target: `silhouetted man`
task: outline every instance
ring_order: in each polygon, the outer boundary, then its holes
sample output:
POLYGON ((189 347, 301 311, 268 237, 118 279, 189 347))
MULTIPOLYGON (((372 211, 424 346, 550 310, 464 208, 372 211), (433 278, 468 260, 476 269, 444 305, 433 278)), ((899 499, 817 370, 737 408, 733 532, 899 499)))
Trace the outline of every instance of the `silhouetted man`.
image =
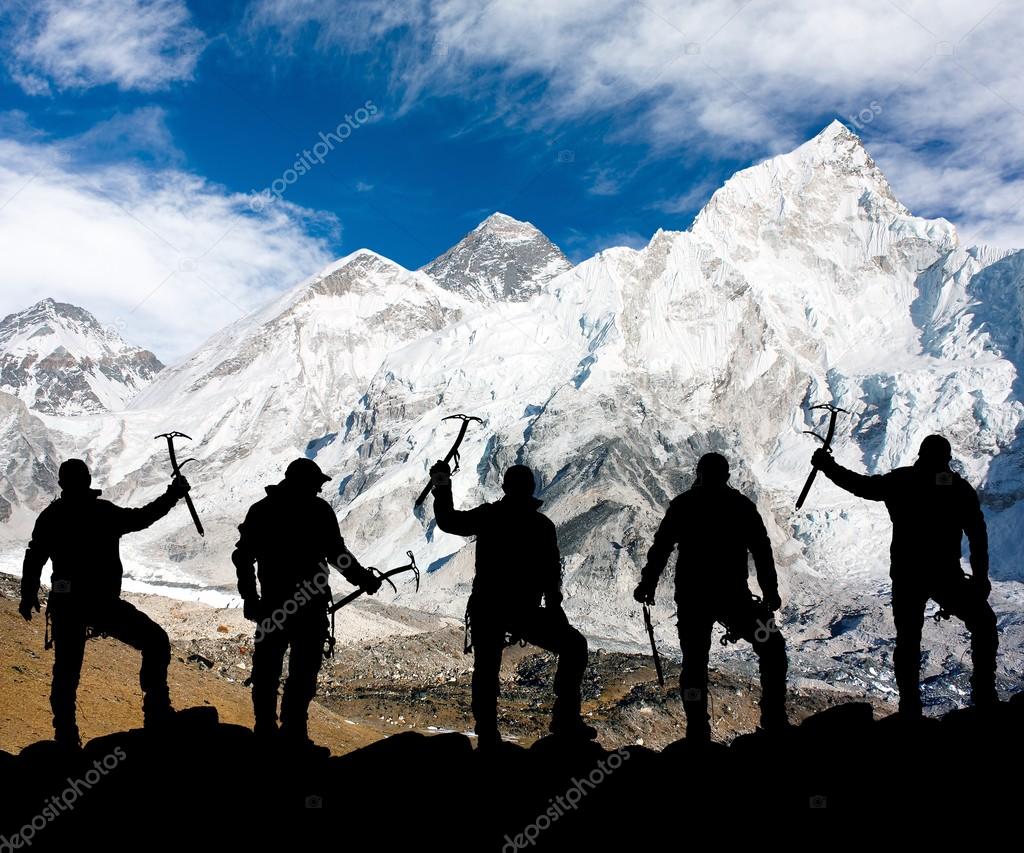
POLYGON ((653 603, 657 583, 673 550, 678 546, 675 595, 678 613, 678 626, 683 658, 681 689, 689 739, 708 740, 710 736, 708 709, 708 666, 712 629, 715 621, 725 625, 728 637, 748 639, 760 659, 761 694, 761 730, 772 731, 787 726, 785 698, 788 663, 783 638, 775 623, 773 613, 781 607, 770 540, 754 502, 727 485, 730 476, 728 461, 718 453, 706 453, 698 462, 694 485, 672 501, 657 531, 634 596, 637 601, 653 603), (756 600, 748 586, 748 553, 752 555, 764 602, 756 600))
POLYGON ((543 503, 533 496, 536 486, 532 470, 517 464, 507 469, 503 481, 504 498, 466 511, 454 509, 448 464, 438 461, 431 469, 435 517, 439 529, 460 536, 476 536, 475 576, 467 611, 475 658, 472 682, 472 709, 480 748, 491 748, 501 742, 496 720, 500 668, 504 647, 521 640, 546 649, 559 657, 554 683, 555 699, 550 730, 555 735, 586 739, 596 738, 596 731, 581 719, 581 684, 588 657, 587 643, 582 634, 571 626, 561 606, 561 562, 554 523, 537 510, 543 503))
POLYGON ((37 518, 24 560, 19 611, 27 621, 40 609, 38 594, 42 569, 48 560, 52 561, 51 593, 46 610, 52 624, 54 659, 50 700, 56 741, 64 747, 76 748, 81 744, 76 719, 76 698, 88 632, 112 636, 142 652, 140 677, 145 725, 150 728, 166 723, 172 716, 167 680, 170 652, 169 637, 155 622, 120 597, 123 569, 119 554, 119 538, 125 534, 147 528, 166 514, 190 488, 185 478, 176 476, 163 495, 140 509, 123 508, 98 498, 102 491, 91 488, 91 474, 84 460, 70 458, 60 465, 57 478, 62 492, 37 518))
POLYGON ((257 623, 251 680, 256 734, 264 738, 278 734, 277 701, 284 656, 290 647, 289 671, 281 702, 281 734, 287 744, 301 748, 313 748, 308 736, 308 709, 316 691, 316 684, 329 631, 327 611, 332 600, 328 564, 334 564, 350 582, 373 594, 382 582, 357 562, 345 546, 333 508, 317 494, 330 479, 311 458, 299 458, 288 464, 283 482, 265 487, 266 497, 251 506, 239 530, 241 534, 231 559, 236 567, 239 592, 243 600, 245 617, 257 623))
POLYGON ((988 577, 988 549, 986 523, 974 488, 950 469, 951 446, 943 436, 933 435, 923 439, 916 462, 883 475, 864 476, 839 465, 828 452, 818 449, 811 462, 840 487, 864 499, 884 501, 893 525, 891 548, 892 607, 897 636, 894 663, 901 715, 918 716, 922 713, 919 687, 920 649, 924 611, 928 598, 935 600, 943 610, 963 620, 971 635, 973 665, 971 698, 976 706, 990 706, 998 701, 994 684, 995 663, 998 641, 995 615, 987 600, 991 587, 988 577), (968 535, 972 576, 965 575, 960 566, 962 535, 968 535))

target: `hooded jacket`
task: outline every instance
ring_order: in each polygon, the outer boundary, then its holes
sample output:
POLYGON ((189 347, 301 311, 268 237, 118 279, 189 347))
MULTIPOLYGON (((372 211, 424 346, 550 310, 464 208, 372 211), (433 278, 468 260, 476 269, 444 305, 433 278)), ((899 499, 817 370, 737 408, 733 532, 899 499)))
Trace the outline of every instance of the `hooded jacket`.
POLYGON ((673 499, 655 535, 642 576, 642 582, 654 588, 673 550, 678 547, 675 599, 682 607, 726 605, 739 600, 749 601, 748 573, 748 554, 752 555, 759 585, 765 597, 778 596, 778 585, 771 545, 766 529, 753 501, 726 484, 696 485, 673 499))
POLYGON ((863 475, 845 468, 830 458, 821 469, 836 485, 862 498, 884 502, 893 525, 890 553, 891 562, 890 575, 894 580, 903 578, 922 580, 934 575, 959 577, 963 534, 967 536, 970 548, 970 563, 976 576, 987 577, 989 570, 987 528, 977 494, 972 486, 946 466, 927 465, 920 462, 880 475, 863 475))
POLYGON ((475 572, 472 597, 474 612, 490 611, 514 616, 540 606, 542 598, 548 608, 561 604, 561 562, 554 522, 538 511, 543 502, 533 497, 514 497, 507 495, 497 502, 484 504, 464 511, 454 509, 451 486, 437 486, 434 490, 434 512, 437 525, 441 530, 455 535, 476 537, 475 572))
POLYGON ((252 505, 239 529, 240 536, 232 556, 237 575, 239 594, 245 600, 259 598, 273 606, 282 603, 296 594, 296 588, 309 581, 319 591, 315 597, 329 603, 331 595, 327 574, 321 564, 324 560, 337 566, 351 583, 358 585, 365 581, 368 573, 346 548, 333 508, 323 498, 294 488, 283 482, 265 487, 266 497, 252 505), (259 594, 256 584, 259 579, 259 594))
POLYGON ((57 610, 66 603, 89 606, 100 605, 117 599, 120 595, 123 569, 119 553, 119 538, 125 534, 145 529, 167 514, 180 498, 180 493, 169 486, 165 493, 141 508, 124 508, 99 498, 101 491, 95 489, 65 490, 39 514, 24 558, 22 580, 22 599, 34 599, 38 593, 42 570, 48 560, 52 560, 52 570, 50 607, 57 610))

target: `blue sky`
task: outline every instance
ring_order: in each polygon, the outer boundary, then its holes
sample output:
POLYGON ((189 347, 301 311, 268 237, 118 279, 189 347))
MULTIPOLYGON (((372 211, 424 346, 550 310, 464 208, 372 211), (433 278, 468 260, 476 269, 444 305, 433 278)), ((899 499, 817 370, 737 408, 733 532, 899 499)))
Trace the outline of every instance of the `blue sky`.
POLYGON ((534 222, 577 262, 610 245, 643 246, 657 228, 684 229, 715 188, 737 169, 792 148, 838 116, 859 133, 904 202, 920 215, 948 217, 968 241, 1023 246, 1021 167, 1024 115, 1019 89, 1021 17, 1011 3, 969 8, 962 3, 656 2, 558 0, 527 5, 499 0, 400 0, 208 2, 177 0, 12 0, 0 18, 0 250, 6 259, 0 310, 12 312, 48 294, 78 303, 167 359, 179 358, 212 332, 337 257, 366 245, 412 269, 430 261, 495 209, 534 222), (348 137, 300 175, 287 172, 299 156, 347 121, 348 137), (276 186, 282 190, 269 206, 251 205, 261 191, 276 186))

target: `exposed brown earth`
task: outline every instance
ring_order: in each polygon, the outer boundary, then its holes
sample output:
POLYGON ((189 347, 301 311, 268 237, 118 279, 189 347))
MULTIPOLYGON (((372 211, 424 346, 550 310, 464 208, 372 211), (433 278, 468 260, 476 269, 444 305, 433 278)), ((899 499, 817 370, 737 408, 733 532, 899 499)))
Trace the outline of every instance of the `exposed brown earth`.
MULTIPOLYGON (((344 754, 386 736, 407 729, 422 731, 471 731, 470 694, 471 656, 462 655, 462 629, 450 624, 401 636, 390 636, 357 643, 340 643, 321 673, 320 695, 311 712, 311 737, 337 754, 344 754)), ((678 694, 678 664, 666 663, 666 687, 658 687, 650 657, 593 651, 584 684, 584 711, 606 749, 634 743, 660 749, 684 735, 685 723, 678 694)), ((0 575, 0 750, 13 752, 52 735, 48 697, 52 653, 43 649, 44 620, 38 615, 28 624, 17 614, 17 579, 0 575)), ((237 632, 238 622, 227 618, 206 638, 165 623, 172 636, 172 661, 169 677, 172 700, 177 707, 215 705, 223 722, 252 726, 250 695, 244 684, 251 664, 251 635, 237 632), (214 662, 213 669, 188 658, 196 653, 214 662)), ((84 740, 142 725, 137 652, 119 642, 100 638, 88 642, 79 695, 79 723, 84 740)), ((531 648, 515 646, 506 651, 499 708, 503 734, 526 746, 545 734, 550 712, 554 657, 531 648)), ((749 677, 721 670, 711 670, 713 734, 719 742, 756 729, 758 687, 749 677)), ((790 693, 790 714, 794 721, 856 697, 835 690, 801 689, 790 693)), ((892 712, 890 707, 876 701, 876 716, 892 712)), ((148 610, 147 597, 132 597, 138 605, 148 610)))

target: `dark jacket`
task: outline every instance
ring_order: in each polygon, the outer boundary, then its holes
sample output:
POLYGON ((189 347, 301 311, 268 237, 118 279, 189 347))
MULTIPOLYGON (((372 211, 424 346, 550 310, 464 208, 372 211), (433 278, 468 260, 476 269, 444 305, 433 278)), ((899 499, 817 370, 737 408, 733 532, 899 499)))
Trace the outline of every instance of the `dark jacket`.
POLYGON ((477 537, 472 600, 474 612, 492 612, 514 617, 540 606, 542 598, 547 607, 561 604, 561 562, 554 523, 537 510, 543 502, 532 497, 514 499, 507 496, 494 503, 486 503, 466 511, 455 510, 450 486, 437 486, 433 491, 434 509, 437 526, 443 531, 457 535, 477 537))
POLYGON ((64 492, 41 512, 36 521, 23 563, 22 598, 34 599, 38 592, 42 570, 47 560, 52 560, 52 573, 50 607, 56 610, 65 603, 92 606, 116 600, 120 596, 123 568, 119 553, 119 538, 125 534, 147 528, 168 513, 181 496, 169 487, 165 493, 141 508, 124 508, 99 498, 100 490, 90 489, 78 492, 64 492))
POLYGON ((975 575, 988 577, 988 545, 986 525, 977 494, 973 487, 957 474, 947 469, 939 471, 919 465, 898 468, 884 475, 861 475, 833 462, 821 469, 836 485, 862 498, 884 502, 894 527, 890 550, 892 578, 925 579, 936 575, 959 576, 962 538, 966 533, 970 547, 970 562, 975 575))
POLYGON ((748 577, 748 553, 752 555, 759 585, 765 596, 777 596, 777 578, 770 541, 764 524, 753 501, 727 485, 702 486, 695 485, 672 501, 655 535, 642 576, 642 582, 654 588, 674 548, 678 547, 675 598, 680 605, 703 607, 750 600, 748 577))
POLYGON ((321 497, 294 490, 284 482, 266 487, 267 496, 251 506, 239 529, 240 535, 232 559, 236 569, 239 593, 244 600, 258 597, 256 582, 258 576, 260 598, 271 605, 277 605, 292 597, 304 582, 315 583, 323 592, 314 596, 329 601, 331 594, 321 562, 327 561, 339 567, 350 582, 359 585, 368 573, 346 548, 333 507, 321 497))

